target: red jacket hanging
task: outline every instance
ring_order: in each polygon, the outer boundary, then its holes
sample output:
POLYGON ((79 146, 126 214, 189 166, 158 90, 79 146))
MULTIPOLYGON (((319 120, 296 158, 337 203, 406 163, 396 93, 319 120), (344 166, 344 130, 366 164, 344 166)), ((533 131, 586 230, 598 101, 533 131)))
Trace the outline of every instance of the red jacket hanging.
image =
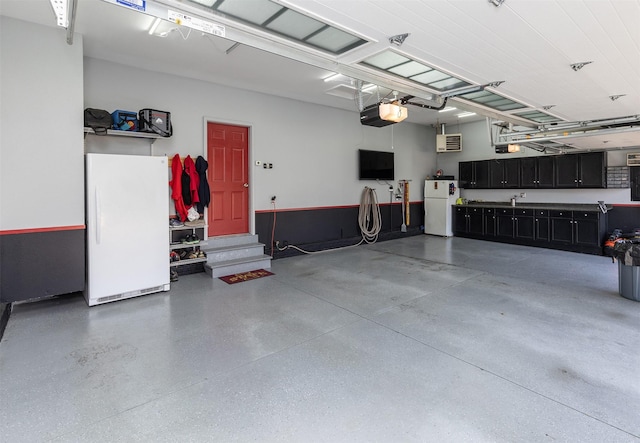
POLYGON ((174 201, 176 212, 182 222, 187 220, 187 214, 188 210, 185 206, 182 196, 182 186, 181 177, 183 170, 182 163, 179 154, 177 154, 173 157, 171 166, 172 170, 172 179, 170 183, 172 190, 171 196, 174 201))

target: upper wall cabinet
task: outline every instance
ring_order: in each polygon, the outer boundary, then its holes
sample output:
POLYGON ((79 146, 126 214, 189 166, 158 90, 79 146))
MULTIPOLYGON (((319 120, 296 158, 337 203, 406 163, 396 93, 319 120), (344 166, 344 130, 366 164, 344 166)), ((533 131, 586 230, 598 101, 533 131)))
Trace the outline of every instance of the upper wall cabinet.
POLYGON ((554 188, 555 170, 554 157, 546 156, 541 156, 539 157, 528 157, 520 159, 521 185, 522 188, 554 188))
POLYGON ((607 160, 605 151, 585 153, 550 156, 545 156, 463 162, 459 162, 459 179, 461 188, 470 189, 490 189, 513 188, 531 189, 536 188, 606 188, 606 172, 607 160))
POLYGON ((484 160, 480 161, 459 162, 459 186, 468 189, 486 189, 490 187, 489 177, 490 171, 490 160, 484 160))
POLYGON ((495 159, 490 162, 490 188, 520 188, 520 159, 514 158, 516 159, 495 159))
POLYGON ((604 188, 606 185, 606 168, 607 164, 605 152, 591 152, 578 154, 555 156, 556 174, 555 187, 560 188, 604 188))

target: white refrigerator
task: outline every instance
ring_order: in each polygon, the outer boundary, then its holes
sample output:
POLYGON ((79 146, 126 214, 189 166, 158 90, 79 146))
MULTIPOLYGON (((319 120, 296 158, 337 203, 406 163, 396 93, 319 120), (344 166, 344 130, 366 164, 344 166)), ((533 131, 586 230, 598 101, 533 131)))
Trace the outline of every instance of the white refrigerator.
POLYGON ((429 234, 443 236, 453 236, 453 231, 452 221, 453 222, 452 208, 459 196, 458 182, 454 180, 426 180, 424 191, 424 205, 425 215, 424 230, 425 234, 429 234))
POLYGON ((85 299, 90 306, 162 291, 168 291, 170 287, 169 254, 169 226, 168 161, 166 157, 127 155, 85 154, 86 236, 87 261, 85 299))

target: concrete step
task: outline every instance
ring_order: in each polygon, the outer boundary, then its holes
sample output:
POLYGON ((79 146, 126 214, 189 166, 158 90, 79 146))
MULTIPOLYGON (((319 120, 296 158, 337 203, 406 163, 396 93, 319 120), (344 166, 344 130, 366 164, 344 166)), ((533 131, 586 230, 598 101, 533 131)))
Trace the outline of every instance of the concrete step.
POLYGON ((227 247, 233 247, 246 244, 258 243, 258 235, 254 234, 239 234, 237 235, 230 235, 215 237, 209 237, 207 240, 207 248, 215 249, 227 247))
POLYGON ((267 255, 263 254, 259 256, 246 257, 215 262, 208 262, 204 264, 205 271, 209 276, 213 278, 261 269, 271 269, 271 257, 267 255))
POLYGON ((212 263, 236 259, 260 256, 264 254, 264 244, 254 242, 256 243, 250 243, 213 248, 209 246, 201 249, 207 253, 207 262, 212 263))

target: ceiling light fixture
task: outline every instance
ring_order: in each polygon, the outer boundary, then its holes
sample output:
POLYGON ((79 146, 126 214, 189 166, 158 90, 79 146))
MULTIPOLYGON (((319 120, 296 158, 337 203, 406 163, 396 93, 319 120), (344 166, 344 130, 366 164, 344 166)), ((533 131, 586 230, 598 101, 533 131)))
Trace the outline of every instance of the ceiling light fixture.
POLYGON ((389 38, 389 43, 395 46, 399 47, 403 44, 405 40, 410 34, 408 33, 403 33, 405 34, 401 34, 395 35, 389 38))
POLYGON ((343 77, 343 74, 338 73, 334 73, 323 79, 325 83, 326 82, 335 81, 343 77))
POLYGON ((392 103, 381 103, 379 106, 379 115, 382 120, 396 122, 400 122, 404 120, 408 117, 408 112, 407 108, 398 104, 398 102, 394 102, 392 103))
POLYGON ((149 28, 148 33, 150 35, 154 35, 155 32, 162 20, 158 17, 156 17, 152 23, 151 27, 149 28))
POLYGON ((437 112, 448 112, 458 109, 455 107, 447 107, 443 109, 437 112))
POLYGON ((627 94, 621 94, 619 95, 613 95, 609 96, 609 97, 611 101, 615 101, 620 98, 625 96, 627 94))
POLYGON ((465 112, 455 115, 460 118, 461 118, 472 116, 477 114, 473 112, 472 112, 465 112))
POLYGON ((67 15, 68 7, 68 0, 49 0, 52 7, 57 20, 57 25, 66 29, 68 25, 68 19, 67 15))
POLYGON ((594 63, 591 61, 585 61, 587 62, 582 62, 571 64, 570 67, 576 72, 580 70, 585 66, 588 64, 594 63))

